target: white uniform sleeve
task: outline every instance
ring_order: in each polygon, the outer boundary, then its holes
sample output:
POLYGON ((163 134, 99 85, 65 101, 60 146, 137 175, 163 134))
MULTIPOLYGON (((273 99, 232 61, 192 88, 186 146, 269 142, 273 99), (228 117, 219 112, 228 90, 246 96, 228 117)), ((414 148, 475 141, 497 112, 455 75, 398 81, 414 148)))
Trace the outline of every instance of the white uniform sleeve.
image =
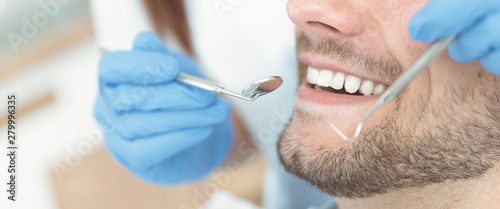
POLYGON ((247 200, 242 199, 229 192, 223 190, 219 190, 214 193, 210 198, 206 204, 201 208, 199 209, 235 209, 233 208, 242 209, 262 209, 253 203, 247 200))
POLYGON ((135 37, 140 31, 154 31, 141 0, 90 0, 93 21, 96 39, 99 47, 108 50, 128 50, 132 48, 132 44, 135 37))

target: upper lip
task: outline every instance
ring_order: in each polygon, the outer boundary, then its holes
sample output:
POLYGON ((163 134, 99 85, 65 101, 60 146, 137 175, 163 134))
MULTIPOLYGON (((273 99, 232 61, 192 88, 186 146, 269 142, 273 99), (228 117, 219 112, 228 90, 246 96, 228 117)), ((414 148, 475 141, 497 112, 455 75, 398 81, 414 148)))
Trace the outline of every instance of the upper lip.
POLYGON ((389 86, 392 81, 387 78, 381 78, 369 73, 364 70, 357 67, 355 69, 351 68, 343 68, 338 65, 339 63, 333 63, 333 59, 320 54, 316 54, 308 52, 299 54, 298 59, 304 64, 313 68, 320 70, 331 70, 335 72, 342 72, 346 74, 361 78, 363 80, 367 79, 379 83, 389 86))

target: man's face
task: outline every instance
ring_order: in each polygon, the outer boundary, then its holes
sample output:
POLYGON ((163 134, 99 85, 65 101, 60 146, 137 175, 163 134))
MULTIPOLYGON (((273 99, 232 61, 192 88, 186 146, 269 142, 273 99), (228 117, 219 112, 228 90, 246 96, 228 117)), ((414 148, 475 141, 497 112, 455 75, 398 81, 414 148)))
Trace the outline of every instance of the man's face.
POLYGON ((428 0, 348 0, 289 0, 287 6, 288 14, 297 27, 297 53, 302 64, 299 68, 300 83, 294 117, 278 143, 278 151, 282 163, 288 171, 306 180, 335 197, 362 198, 410 187, 417 187, 449 180, 467 179, 479 176, 495 165, 500 155, 500 87, 497 77, 484 70, 479 63, 459 63, 451 59, 445 52, 428 66, 401 94, 371 117, 365 124, 359 138, 352 143, 344 141, 328 124, 333 124, 349 137, 353 136, 357 124, 361 119, 378 100, 380 92, 391 85, 430 45, 413 41, 409 37, 407 30, 409 20, 428 0))

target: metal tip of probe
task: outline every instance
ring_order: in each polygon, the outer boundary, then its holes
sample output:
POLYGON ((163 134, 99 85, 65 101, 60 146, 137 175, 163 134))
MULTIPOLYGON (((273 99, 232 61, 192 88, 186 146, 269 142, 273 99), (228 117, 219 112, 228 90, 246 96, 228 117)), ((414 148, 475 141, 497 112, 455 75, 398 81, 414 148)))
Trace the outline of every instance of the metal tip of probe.
POLYGON ((360 122, 357 127, 355 133, 353 137, 349 138, 341 131, 334 125, 331 122, 330 125, 345 141, 352 142, 358 138, 362 129, 363 124, 364 123, 360 122))

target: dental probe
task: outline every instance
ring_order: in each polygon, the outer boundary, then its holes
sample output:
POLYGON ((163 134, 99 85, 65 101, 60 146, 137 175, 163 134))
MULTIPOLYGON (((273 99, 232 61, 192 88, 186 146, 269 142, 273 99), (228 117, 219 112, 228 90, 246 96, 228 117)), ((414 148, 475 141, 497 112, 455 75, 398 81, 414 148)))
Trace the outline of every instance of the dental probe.
POLYGON ((362 119, 358 124, 355 133, 353 137, 349 138, 344 134, 334 125, 331 122, 330 125, 344 140, 351 142, 358 138, 360 134, 363 125, 365 121, 369 118, 384 105, 386 104, 396 97, 420 72, 424 69, 438 56, 447 48, 448 44, 454 40, 456 37, 455 35, 450 37, 443 39, 438 40, 434 43, 420 56, 418 60, 414 62, 412 66, 395 81, 392 85, 388 87, 386 91, 381 95, 379 100, 372 108, 362 119))
MULTIPOLYGON (((249 84, 243 89, 241 94, 231 91, 227 90, 220 85, 212 81, 207 80, 194 76, 185 73, 179 72, 175 80, 181 83, 215 93, 220 94, 224 94, 232 96, 249 101, 253 101, 259 97, 267 94, 275 90, 281 86, 283 82, 282 78, 278 76, 270 76, 262 78, 249 84)), ((104 49, 100 47, 99 52, 102 54, 109 52, 109 50, 104 49)))

